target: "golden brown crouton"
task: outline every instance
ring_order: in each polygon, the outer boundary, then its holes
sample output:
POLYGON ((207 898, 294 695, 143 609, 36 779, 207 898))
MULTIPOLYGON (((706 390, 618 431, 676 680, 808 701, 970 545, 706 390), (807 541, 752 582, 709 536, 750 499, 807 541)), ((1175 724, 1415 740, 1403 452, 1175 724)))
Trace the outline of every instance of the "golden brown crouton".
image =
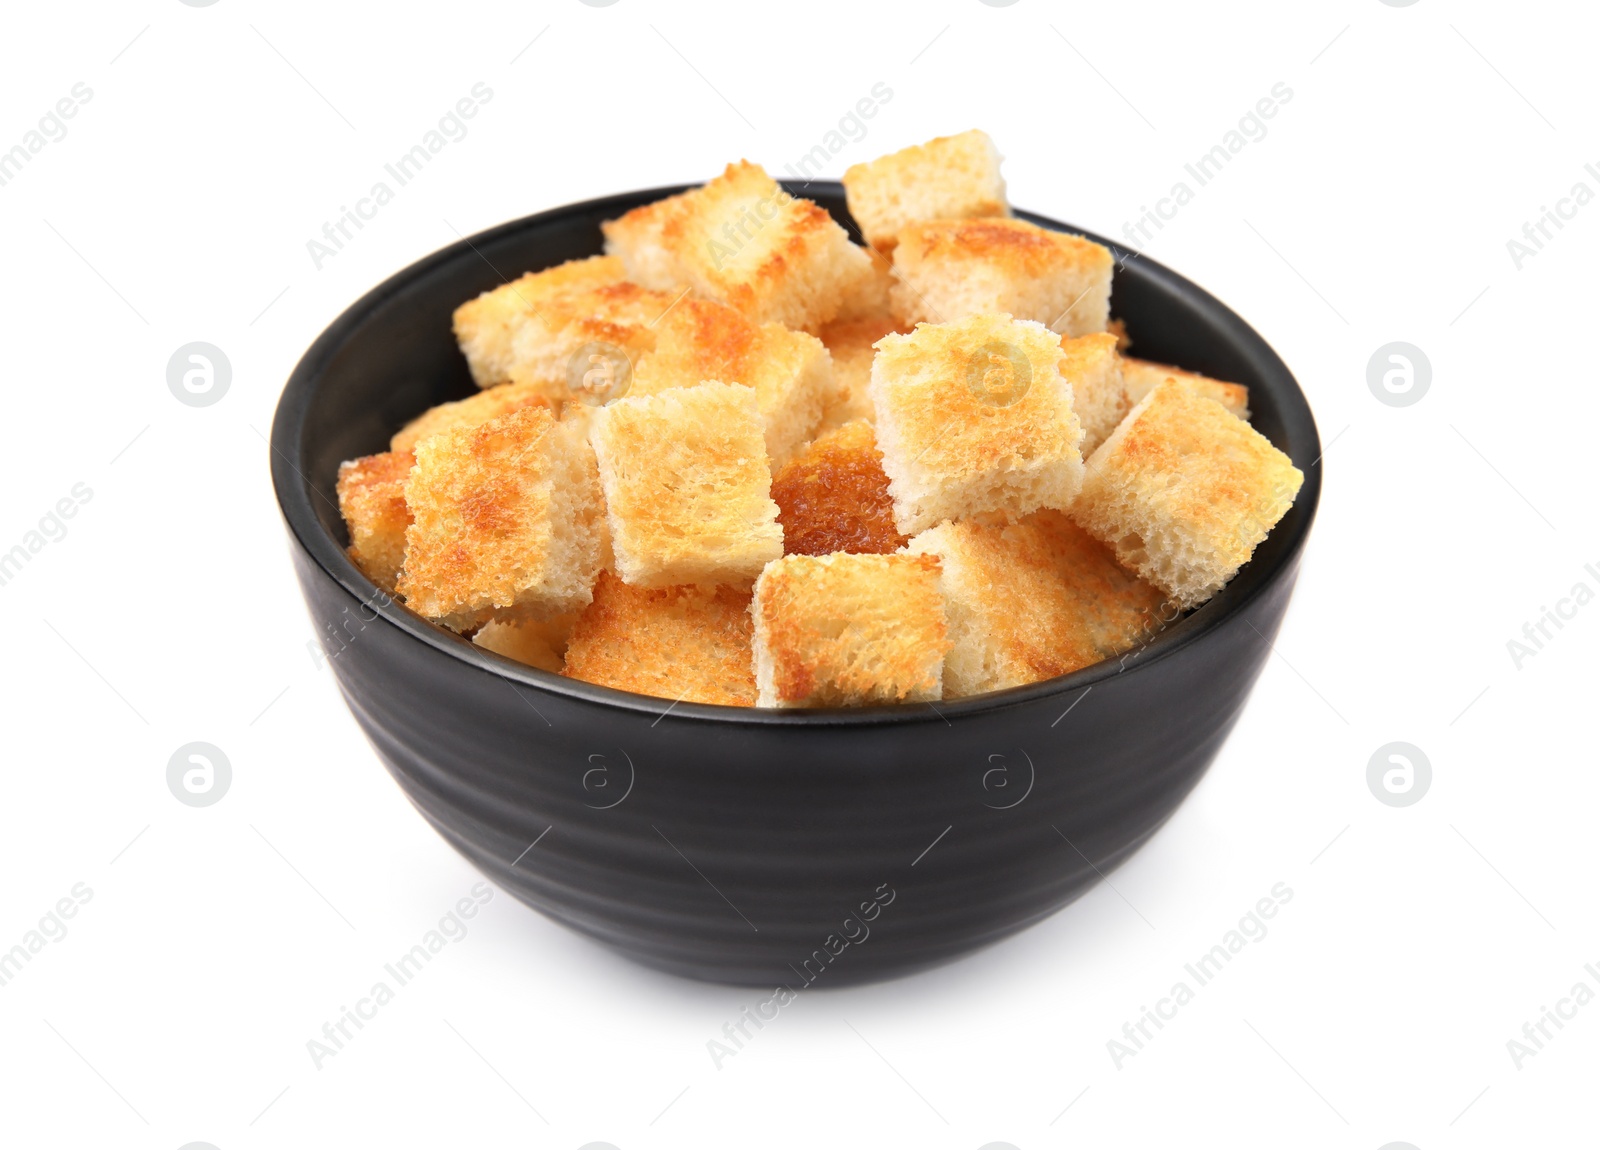
POLYGON ((756 699, 752 654, 751 586, 747 583, 708 587, 695 585, 650 589, 630 586, 608 572, 602 572, 591 603, 579 617, 566 651, 564 674, 575 679, 670 700, 751 707, 756 699))
POLYGON ((603 225, 607 252, 619 256, 633 281, 660 291, 690 289, 695 295, 727 304, 757 323, 779 323, 794 330, 813 331, 836 316, 845 303, 860 296, 873 272, 870 260, 831 216, 815 203, 789 195, 760 166, 741 161, 704 186, 636 209, 603 225))
POLYGON ((576 610, 586 604, 603 558, 600 491, 593 456, 578 424, 557 424, 546 407, 526 407, 473 428, 447 430, 417 444, 417 463, 407 482, 406 501, 415 519, 407 531, 405 564, 398 588, 414 611, 454 629, 464 630, 495 617, 540 616, 576 610))
POLYGON ((1304 478, 1292 461, 1255 430, 1218 403, 1169 378, 1147 393, 1089 460, 1083 490, 1070 512, 1075 521, 1113 549, 1119 561, 1164 591, 1184 610, 1204 602, 1227 583, 1291 506, 1304 478))
POLYGON ((1063 359, 1061 369, 1062 376, 1072 388, 1073 406, 1085 433, 1079 452, 1086 458, 1115 428, 1131 407, 1123 380, 1120 358, 1116 352, 1116 337, 1108 332, 1076 337, 1062 337, 1063 359))
POLYGON ((1060 334, 1075 336, 1106 330, 1114 259, 1108 249, 1080 236, 1050 230, 1016 219, 929 221, 905 228, 893 255, 896 283, 890 291, 894 311, 902 323, 951 322, 976 314, 1003 313, 1045 324, 1060 334))
POLYGON ((837 552, 890 554, 906 544, 906 537, 895 528, 892 499, 870 424, 857 419, 815 440, 795 459, 778 471, 772 483, 772 498, 778 504, 786 554, 822 555, 837 552))
POLYGON ((487 389, 462 400, 437 405, 409 422, 391 438, 390 451, 412 451, 421 440, 450 428, 471 428, 498 416, 532 405, 554 408, 554 403, 540 387, 524 384, 505 384, 487 389))
MULTIPOLYGON (((542 271, 526 273, 517 279, 486 292, 458 307, 454 315, 454 330, 475 382, 481 387, 491 387, 509 380, 515 360, 514 342, 517 332, 553 298, 565 293, 619 283, 626 279, 621 262, 613 257, 601 256, 571 261, 542 271)), ((547 324, 553 328, 561 326, 550 316, 547 324)))
POLYGON ((392 451, 345 462, 340 465, 336 490, 341 513, 346 523, 350 540, 348 554, 357 567, 376 585, 390 594, 394 594, 405 553, 405 532, 412 520, 404 497, 407 478, 415 460, 410 451, 392 451))
POLYGON ((673 294, 651 291, 629 281, 558 293, 541 301, 536 312, 526 315, 514 332, 509 378, 512 383, 534 385, 558 401, 602 403, 626 393, 634 365, 655 343, 655 326, 674 304, 673 294))
POLYGON ((575 613, 564 613, 540 619, 491 620, 476 631, 472 640, 474 644, 516 661, 553 673, 560 673, 570 634, 579 616, 575 613))
POLYGON ((938 555, 952 643, 944 668, 944 697, 952 698, 1022 685, 1065 674, 1132 648, 1161 629, 1163 594, 1118 565, 1108 550, 1059 512, 1046 509, 1014 523, 972 520, 940 524, 911 540, 910 551, 938 555))
POLYGON ((1125 356, 1122 362, 1125 385, 1130 403, 1136 403, 1164 379, 1172 378, 1200 394, 1220 402, 1237 417, 1248 421, 1250 414, 1248 407, 1248 390, 1244 385, 1222 382, 1203 375, 1169 366, 1125 356))
POLYGON ((870 388, 876 412, 875 431, 894 501, 896 526, 910 536, 942 521, 995 510, 1017 517, 1041 507, 1067 508, 1082 481, 1081 427, 1072 408, 1072 396, 1058 369, 1063 356, 1060 339, 1042 324, 1014 321, 1008 316, 982 315, 945 325, 920 325, 910 336, 888 335, 879 342, 870 388))
POLYGON ((630 585, 653 587, 749 580, 782 552, 782 532, 770 494, 771 478, 755 391, 742 385, 711 381, 689 388, 672 388, 653 395, 625 397, 593 412, 591 438, 598 457, 617 572, 630 585))
POLYGON ((861 280, 855 289, 844 297, 834 322, 869 319, 885 319, 891 316, 891 289, 894 282, 892 256, 871 247, 861 249, 870 261, 870 274, 861 280))
POLYGON ((755 670, 760 705, 788 707, 842 706, 940 699, 943 660, 949 645, 939 581, 939 562, 934 556, 833 554, 825 556, 789 556, 769 564, 757 580, 753 607, 755 670))
POLYGON ((817 430, 825 409, 837 399, 837 384, 828 351, 816 337, 789 330, 778 324, 755 325, 735 309, 709 301, 685 299, 673 308, 658 326, 654 349, 642 356, 635 370, 631 395, 649 395, 673 387, 693 387, 709 379, 743 384, 754 389, 762 418, 769 458, 776 463, 787 458, 817 430))
POLYGON ((874 420, 874 413, 868 388, 875 351, 874 344, 884 336, 900 330, 891 316, 881 316, 837 320, 823 328, 819 336, 831 355, 838 390, 836 402, 825 411, 823 427, 829 429, 857 419, 874 420))
POLYGON ((1005 185, 1000 173, 1001 157, 991 139, 982 131, 975 130, 936 139, 850 167, 843 176, 848 208, 869 244, 883 251, 891 251, 902 228, 925 220, 1009 216, 1005 185))

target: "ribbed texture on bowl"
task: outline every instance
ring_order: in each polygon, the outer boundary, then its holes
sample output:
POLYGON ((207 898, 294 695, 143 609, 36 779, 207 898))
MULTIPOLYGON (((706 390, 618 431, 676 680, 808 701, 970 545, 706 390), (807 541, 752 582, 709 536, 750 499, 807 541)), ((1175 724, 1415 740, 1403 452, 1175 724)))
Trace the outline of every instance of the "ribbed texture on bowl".
MULTIPOLYGON (((650 965, 685 975, 742 983, 803 984, 805 962, 834 935, 860 934, 858 905, 886 883, 895 899, 869 924, 870 936, 844 950, 817 981, 838 985, 902 972, 968 951, 1028 925, 1070 901, 1152 834, 1199 778, 1233 721, 1269 649, 1242 620, 1153 664, 1096 683, 1064 719, 1060 716, 1084 691, 943 718, 924 705, 906 719, 864 726, 746 728, 649 711, 624 710, 513 685, 495 673, 425 646, 380 619, 333 664, 351 710, 406 793, 447 840, 501 886, 532 906, 650 965)), ((314 564, 301 558, 301 575, 315 615, 332 620, 345 604, 314 564)), ((1250 622, 1270 639, 1287 597, 1287 582, 1251 606, 1250 622)))

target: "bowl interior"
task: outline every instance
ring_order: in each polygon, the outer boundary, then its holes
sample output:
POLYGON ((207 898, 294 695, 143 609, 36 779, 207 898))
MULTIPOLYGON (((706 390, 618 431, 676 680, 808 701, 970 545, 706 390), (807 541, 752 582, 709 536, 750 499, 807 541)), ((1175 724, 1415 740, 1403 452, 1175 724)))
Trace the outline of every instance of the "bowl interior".
MULTIPOLYGON (((468 396, 476 390, 452 333, 451 316, 458 304, 527 272, 601 252, 600 222, 683 188, 675 187, 640 191, 564 207, 491 229, 434 253, 389 279, 349 308, 314 343, 294 372, 279 404, 272 436, 274 482, 289 528, 320 566, 359 600, 371 600, 376 590, 346 557, 347 534, 334 495, 338 466, 345 460, 385 450, 391 434, 432 405, 468 396)), ((1259 335, 1217 300, 1175 273, 1104 238, 1083 232, 1112 250, 1118 258, 1111 313, 1127 322, 1134 354, 1249 386, 1252 424, 1294 461, 1307 478, 1296 503, 1236 578, 1212 600, 1161 633, 1139 657, 1151 661, 1241 608, 1279 566, 1294 559, 1314 517, 1320 486, 1320 445, 1312 414, 1290 371, 1259 335)), ((471 648, 461 639, 390 602, 375 609, 417 637, 524 683, 628 706, 654 705, 640 696, 566 679, 471 648)), ((781 712, 682 704, 678 711, 742 722, 865 721, 908 709, 892 707, 842 712, 781 712)), ((1114 660, 1039 684, 953 702, 943 709, 1000 705, 1023 694, 1076 689, 1118 669, 1114 660)), ((860 240, 846 210, 841 184, 819 181, 787 188, 824 206, 860 240)), ((1049 228, 1082 232, 1044 217, 1018 211, 1021 217, 1049 228)))

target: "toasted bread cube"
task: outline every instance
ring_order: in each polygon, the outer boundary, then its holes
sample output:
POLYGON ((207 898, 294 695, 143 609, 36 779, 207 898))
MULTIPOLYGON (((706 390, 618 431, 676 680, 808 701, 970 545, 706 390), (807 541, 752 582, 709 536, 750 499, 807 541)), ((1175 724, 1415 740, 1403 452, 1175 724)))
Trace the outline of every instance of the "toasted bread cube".
POLYGON ((785 707, 839 706, 937 700, 941 697, 943 660, 949 646, 943 601, 939 590, 939 562, 934 556, 833 554, 824 556, 789 556, 768 565, 757 581, 753 608, 755 668, 759 705, 785 707))
POLYGON ((1248 388, 1243 385, 1219 381, 1198 373, 1190 372, 1166 365, 1129 357, 1123 357, 1122 366, 1125 385, 1130 403, 1136 403, 1164 379, 1172 378, 1200 394, 1216 400, 1239 418, 1249 421, 1248 388))
POLYGON ((1002 158, 991 139, 982 131, 974 130, 939 138, 847 168, 843 178, 848 208, 869 244, 883 251, 892 250, 902 229, 918 221, 1010 216, 1000 167, 1002 158))
POLYGON ((778 506, 786 554, 826 555, 835 552, 890 554, 906 544, 906 537, 896 529, 888 482, 870 424, 857 419, 818 438, 774 476, 771 495, 778 506))
POLYGON ((782 554, 782 531, 770 493, 771 478, 755 391, 743 385, 709 381, 694 387, 668 389, 653 395, 623 398, 593 413, 591 437, 598 459, 617 572, 626 583, 647 587, 736 582, 754 578, 766 563, 782 554))
POLYGON ((891 314, 891 291, 894 281, 892 256, 871 246, 861 249, 870 261, 870 273, 842 298, 836 321, 888 318, 891 314))
POLYGON ((556 400, 602 403, 628 392, 633 366, 655 343, 655 325, 675 303, 672 294, 651 291, 629 281, 560 293, 540 302, 537 312, 529 313, 514 331, 510 382, 537 386, 556 400))
POLYGON ((1118 561, 1167 593, 1180 610, 1198 606, 1228 582, 1291 506, 1304 478, 1291 460, 1254 429, 1218 403, 1169 378, 1148 392, 1088 461, 1083 489, 1070 514, 1080 525, 1113 549, 1118 561))
POLYGON ((593 600, 579 617, 566 650, 564 674, 570 678, 669 700, 752 707, 756 700, 752 649, 751 586, 749 582, 711 586, 692 585, 651 589, 632 586, 604 571, 595 588, 593 600))
POLYGON ((976 314, 1004 313, 1045 324, 1059 334, 1077 336, 1106 330, 1114 259, 1108 249, 1083 237, 1050 230, 1016 219, 930 221, 911 225, 902 232, 893 256, 897 281, 891 290, 892 308, 902 323, 951 322, 976 314))
POLYGON ((1017 517, 1042 507, 1067 508, 1078 493, 1084 471, 1079 446, 1083 433, 1073 409, 1072 390, 1058 371, 1063 355, 1058 337, 1040 323, 1014 321, 1005 315, 983 315, 944 325, 920 325, 911 335, 888 335, 879 342, 870 387, 876 413, 875 430, 894 502, 895 524, 903 534, 914 535, 942 521, 993 511, 1017 517))
POLYGON ((524 618, 490 621, 477 630, 472 639, 474 644, 513 660, 553 673, 560 673, 569 639, 579 615, 573 611, 540 619, 524 618))
POLYGON ((1061 373, 1072 389, 1074 410, 1085 431, 1080 452, 1086 459, 1115 428, 1131 407, 1124 383, 1120 356, 1116 353, 1117 338, 1112 333, 1095 333, 1087 336, 1062 338, 1063 358, 1061 373))
POLYGON ((638 208, 602 225, 607 252, 619 256, 632 280, 659 291, 690 289, 695 295, 730 305, 757 323, 778 323, 795 330, 814 331, 837 315, 844 304, 860 296, 873 272, 871 261, 822 207, 784 191, 760 166, 741 161, 702 187, 638 208))
POLYGON ((515 359, 514 342, 517 331, 551 299, 570 291, 590 289, 622 282, 626 277, 619 259, 601 256, 571 261, 542 271, 531 272, 482 294, 457 308, 453 318, 454 330, 475 382, 481 387, 491 387, 509 380, 515 359))
POLYGON ((762 417, 768 456, 775 463, 786 459, 818 429, 826 409, 836 402, 838 388, 828 351, 818 338, 774 324, 755 325, 735 309, 709 301, 685 299, 673 308, 659 326, 654 349, 642 356, 635 371, 630 395, 650 395, 670 388, 693 387, 709 379, 744 384, 754 389, 762 417))
POLYGON ((1119 318, 1108 319, 1106 330, 1116 337, 1116 346, 1119 353, 1125 352, 1131 345, 1131 340, 1128 333, 1125 321, 1119 318))
POLYGON ((527 406, 554 407, 554 402, 539 386, 524 384, 505 384, 489 388, 465 399, 435 406, 409 422, 391 438, 390 451, 413 451, 418 442, 447 429, 476 427, 496 417, 527 406))
POLYGON ((857 419, 872 421, 875 417, 869 390, 872 364, 876 354, 875 345, 883 336, 900 331, 895 321, 887 315, 837 320, 823 328, 820 337, 830 354, 838 389, 835 402, 824 412, 823 429, 831 429, 857 419))
POLYGON ((1043 510, 1014 523, 986 519, 946 522, 919 535, 908 545, 911 552, 938 555, 952 645, 944 667, 944 697, 953 698, 1022 685, 1062 675, 1119 654, 1154 636, 1164 624, 1162 593, 1117 564, 1109 550, 1058 511, 1043 510))
POLYGON ((576 610, 587 604, 603 559, 602 504, 594 460, 580 425, 557 423, 545 407, 527 407, 469 429, 450 429, 420 442, 405 494, 414 519, 407 531, 405 562, 398 588, 414 611, 455 630, 465 630, 494 618, 538 617, 576 610))
POLYGON ((351 539, 347 552, 360 571, 384 591, 393 595, 404 559, 406 531, 412 520, 405 498, 406 481, 415 461, 410 451, 390 451, 341 463, 336 486, 339 507, 351 539))

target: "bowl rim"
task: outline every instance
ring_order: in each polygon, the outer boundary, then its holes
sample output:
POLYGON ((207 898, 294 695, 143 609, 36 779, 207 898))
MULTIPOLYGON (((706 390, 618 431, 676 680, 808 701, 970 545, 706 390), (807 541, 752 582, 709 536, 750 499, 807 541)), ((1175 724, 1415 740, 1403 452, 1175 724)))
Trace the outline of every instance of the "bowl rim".
MULTIPOLYGON (((511 683, 585 703, 696 722, 741 726, 807 727, 934 723, 1031 704, 1050 697, 1087 694, 1089 688, 1171 657, 1247 611, 1251 604, 1298 563, 1317 513, 1321 484, 1321 441, 1309 401, 1289 368, 1259 333, 1219 300, 1186 278, 1126 245, 1037 213, 1014 208, 1015 217, 1055 230, 1084 236, 1111 249, 1119 269, 1136 260, 1166 289, 1182 296, 1207 324, 1225 333, 1265 376, 1274 376, 1287 400, 1282 414, 1287 436, 1304 440, 1304 449, 1315 453, 1294 506, 1301 514, 1286 545, 1270 565, 1251 560, 1214 598, 1157 632, 1143 647, 1063 675, 1030 684, 937 703, 915 702, 851 708, 773 708, 675 702, 564 677, 500 656, 406 609, 362 574, 336 539, 322 527, 313 502, 315 487, 301 468, 306 417, 325 370, 340 348, 378 309, 415 280, 450 262, 469 256, 504 237, 570 217, 610 210, 620 212, 700 185, 683 184, 626 192, 570 203, 496 225, 438 249, 388 277, 351 304, 322 331, 296 363, 277 404, 269 443, 271 474, 280 511, 293 541, 323 572, 364 607, 413 638, 458 661, 511 683)), ((839 180, 779 181, 792 194, 843 193, 839 180)))

